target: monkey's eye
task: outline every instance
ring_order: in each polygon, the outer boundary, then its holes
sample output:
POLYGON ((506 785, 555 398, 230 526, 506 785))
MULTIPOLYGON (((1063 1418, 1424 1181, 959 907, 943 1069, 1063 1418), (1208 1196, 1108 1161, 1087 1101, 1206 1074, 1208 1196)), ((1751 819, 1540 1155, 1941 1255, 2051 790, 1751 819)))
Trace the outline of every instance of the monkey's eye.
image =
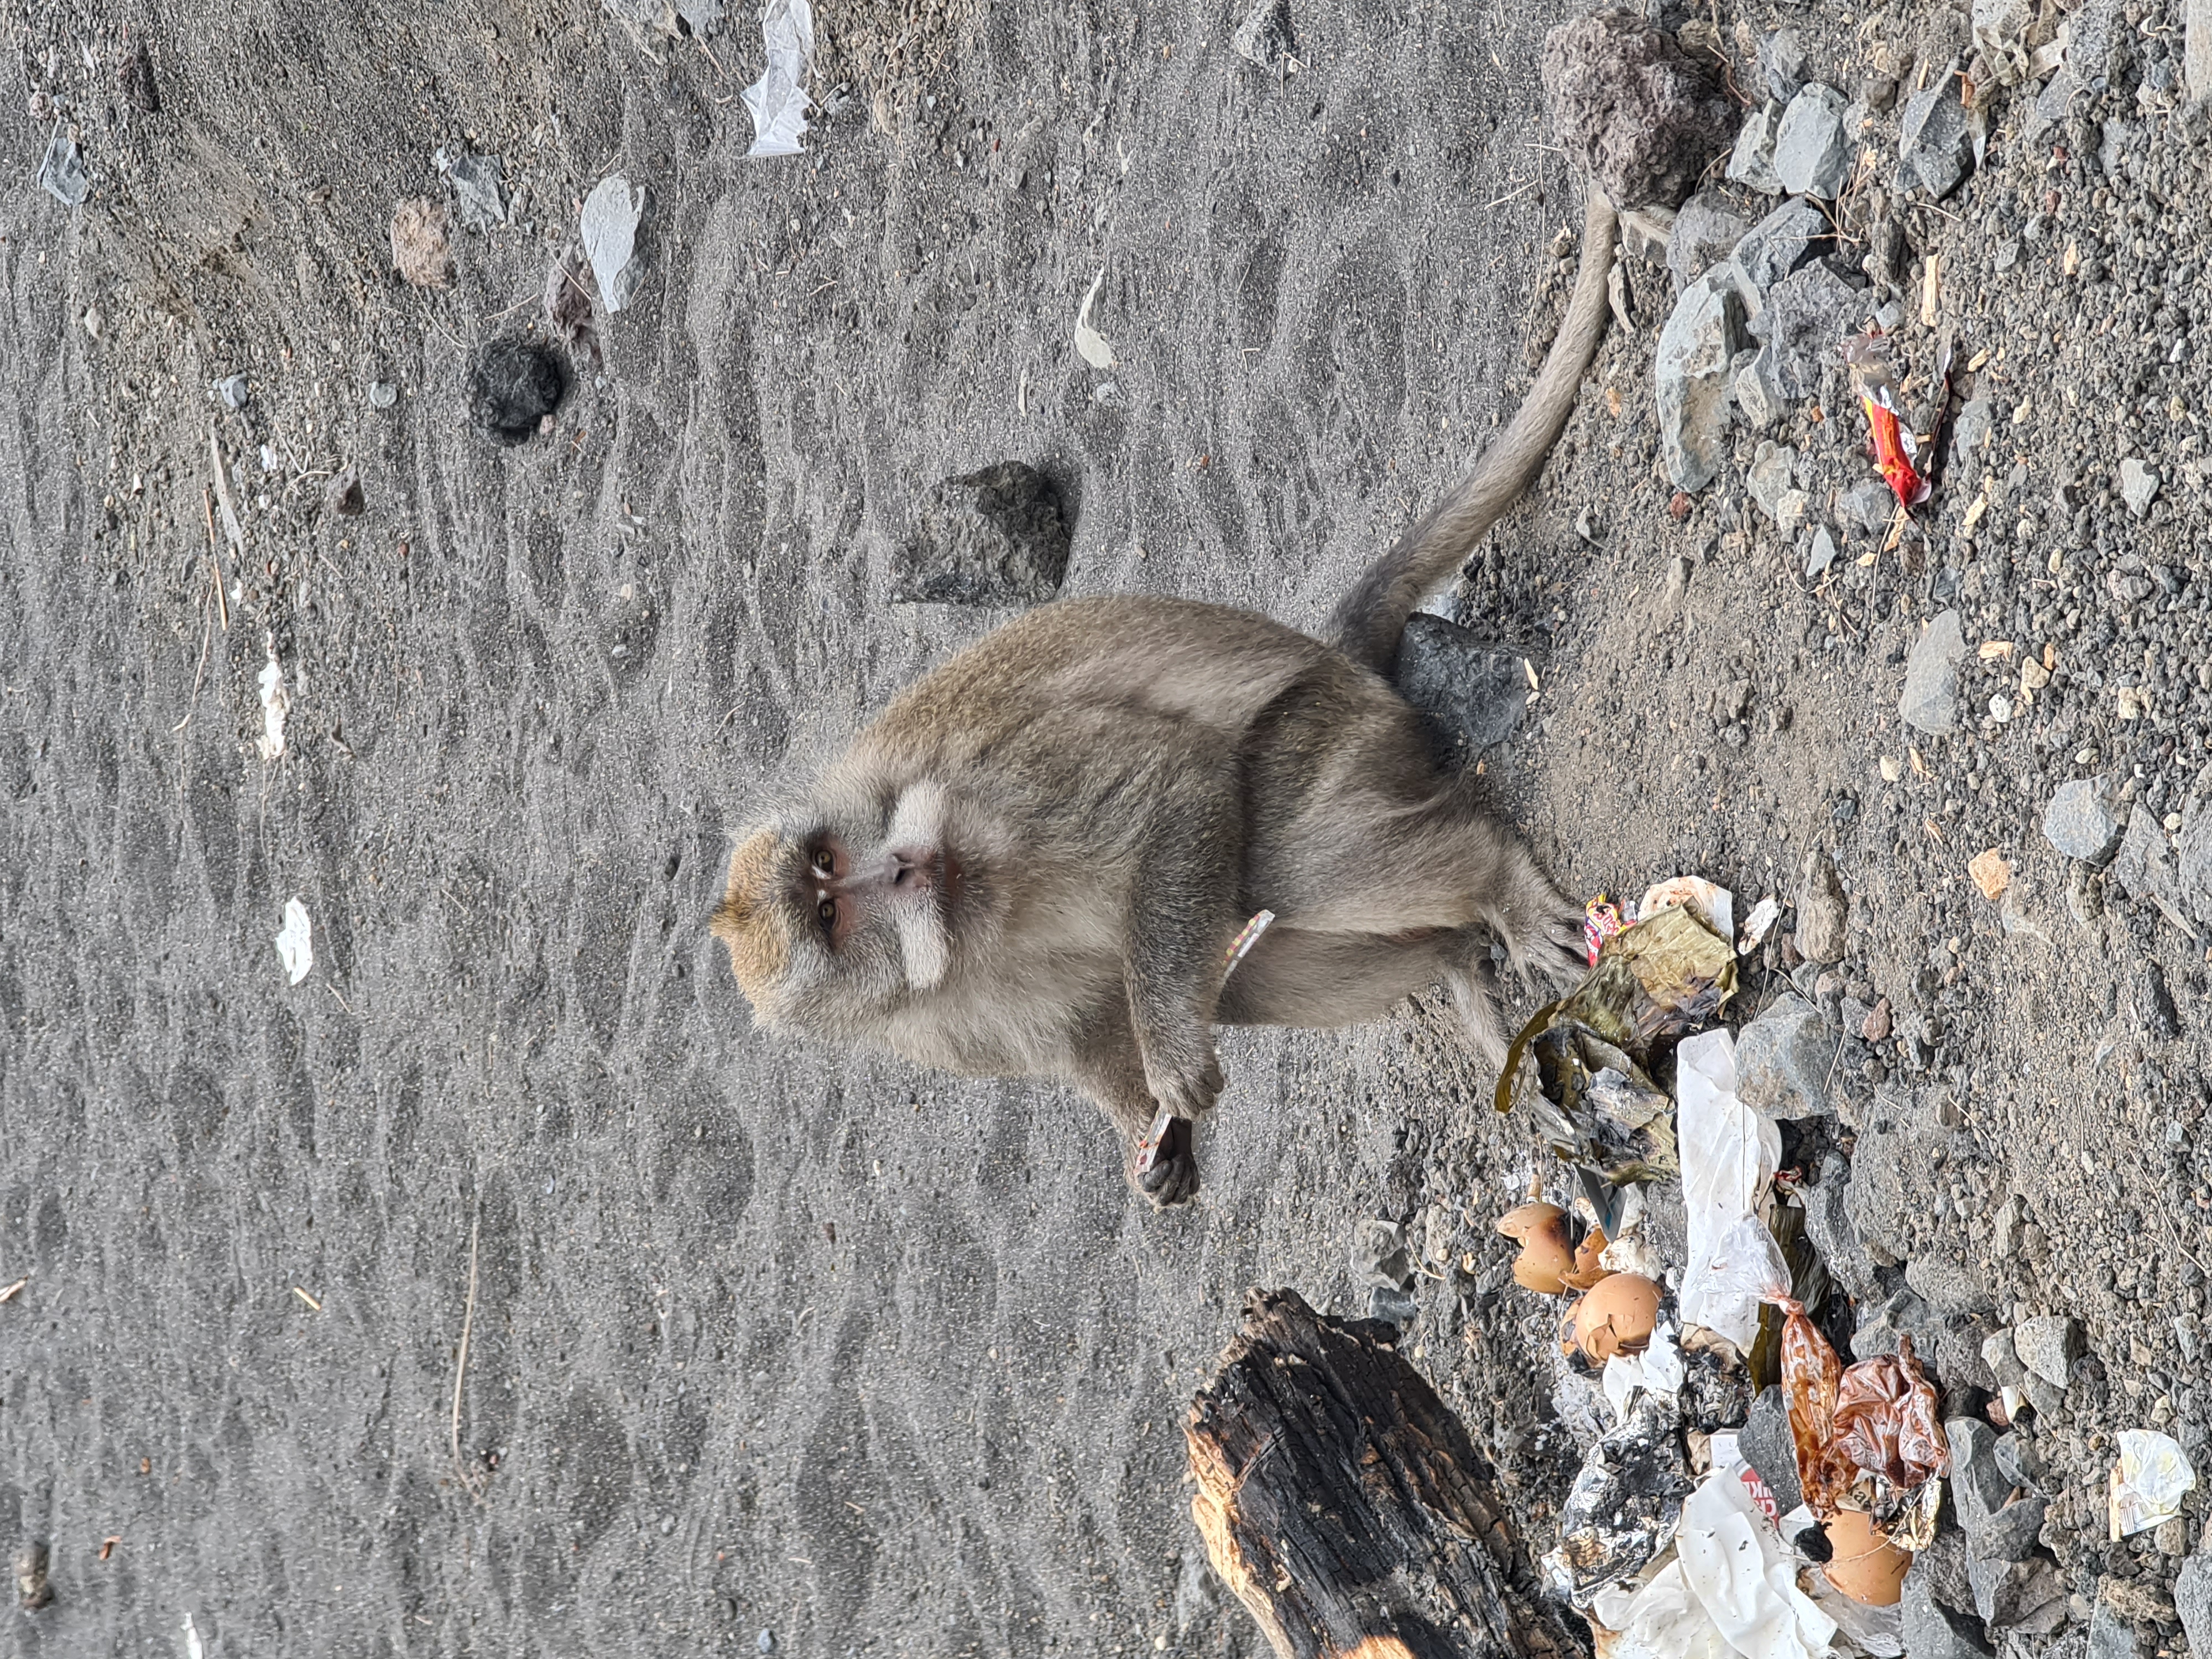
POLYGON ((817 914, 825 927, 834 927, 836 919, 837 908, 835 900, 824 898, 817 906, 817 914))
POLYGON ((815 851, 811 855, 811 866, 813 873, 818 877, 828 878, 835 876, 834 857, 827 848, 821 848, 815 851))

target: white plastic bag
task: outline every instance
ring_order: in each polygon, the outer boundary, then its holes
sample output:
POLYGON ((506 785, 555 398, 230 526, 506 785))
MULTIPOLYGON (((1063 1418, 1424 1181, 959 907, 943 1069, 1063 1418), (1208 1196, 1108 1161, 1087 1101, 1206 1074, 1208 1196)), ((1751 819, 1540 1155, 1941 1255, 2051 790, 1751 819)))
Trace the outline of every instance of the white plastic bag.
POLYGON ((1789 1294, 1790 1273, 1771 1233, 1757 1218, 1757 1205, 1779 1164, 1779 1128, 1738 1099, 1732 1036, 1723 1028, 1687 1038, 1677 1049, 1677 1128, 1687 1220, 1688 1260, 1679 1296, 1684 1322, 1715 1331, 1747 1352, 1756 1334, 1761 1298, 1789 1294))
POLYGON ((799 140, 807 129, 806 113, 814 105, 804 88, 815 41, 811 0, 771 0, 762 17, 768 67, 760 80, 744 88, 741 96, 756 125, 757 137, 746 153, 749 157, 791 156, 803 153, 799 140))
POLYGON ((1835 1622, 1796 1587, 1797 1557, 1761 1512, 1741 1480, 1740 1465, 1717 1465, 1686 1503, 1675 1543, 1684 1581, 1731 1650, 1749 1659, 1814 1659, 1825 1653, 1837 1629, 1835 1622))

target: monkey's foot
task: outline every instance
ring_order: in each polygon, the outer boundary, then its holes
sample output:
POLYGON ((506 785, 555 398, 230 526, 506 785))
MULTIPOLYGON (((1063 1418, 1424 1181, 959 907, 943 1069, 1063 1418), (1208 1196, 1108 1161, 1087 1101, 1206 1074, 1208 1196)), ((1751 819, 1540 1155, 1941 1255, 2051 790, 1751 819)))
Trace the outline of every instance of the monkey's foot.
POLYGON ((1191 1124, 1186 1118, 1170 1117, 1150 1169, 1139 1175, 1133 1172, 1133 1182, 1156 1207, 1162 1209, 1190 1202, 1196 1195, 1201 1185, 1192 1140, 1191 1124))

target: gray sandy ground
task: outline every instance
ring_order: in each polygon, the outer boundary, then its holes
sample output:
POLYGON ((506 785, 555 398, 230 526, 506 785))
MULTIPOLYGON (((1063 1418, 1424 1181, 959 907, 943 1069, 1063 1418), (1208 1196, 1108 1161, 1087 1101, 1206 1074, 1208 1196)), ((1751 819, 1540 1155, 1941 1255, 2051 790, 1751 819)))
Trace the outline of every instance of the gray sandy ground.
POLYGON ((928 483, 1011 455, 1053 471, 1077 511, 1069 592, 1134 588, 1249 603, 1307 625, 1510 401, 1536 251, 1577 210, 1561 158, 1541 149, 1530 64, 1553 11, 1356 5, 1301 16, 1298 72, 1272 78, 1231 55, 1218 7, 826 14, 840 97, 795 162, 742 160, 758 33, 741 17, 700 44, 632 33, 589 4, 12 9, 0 24, 20 84, 0 125, 0 1279, 31 1280, 0 1312, 0 1538, 52 1540, 55 1604, 0 1623, 15 1653, 181 1653, 187 1615, 216 1655, 750 1651, 763 1628, 787 1652, 1248 1651, 1241 1614, 1177 1628, 1169 1607, 1188 1537, 1179 1412, 1255 1280, 1333 1288, 1352 1218, 1408 1197, 1421 1139, 1488 1085, 1438 1021, 1329 1036, 1232 1036, 1199 1208, 1156 1218, 1125 1191, 1103 1122, 1066 1090, 956 1081, 756 1035, 703 925, 731 836, 794 774, 994 617, 887 604, 890 551, 928 483), (466 354, 494 334, 535 329, 544 272, 592 185, 617 169, 647 189, 647 278, 544 439, 496 451, 459 422, 466 354), (447 198, 430 157, 444 143, 501 157, 514 222, 454 237, 453 285, 423 292, 391 278, 386 228, 397 200, 447 198), (209 429, 240 472, 245 554, 224 553, 227 629, 208 582, 209 429), (94 188, 73 212, 31 182, 56 118, 77 124, 94 188), (150 42, 162 112, 131 108, 112 81, 123 25, 150 42), (274 647, 290 690, 285 756, 265 763, 257 678, 274 647), (272 939, 294 896, 312 913, 315 968, 289 987, 272 939), (1076 302, 1103 267, 1097 320, 1121 362, 1096 374, 1071 349, 1076 302), (366 515, 321 512, 323 473, 359 466, 366 515), (475 1311, 452 1447, 473 1236, 475 1311), (238 413, 209 395, 233 373, 252 389, 238 413))

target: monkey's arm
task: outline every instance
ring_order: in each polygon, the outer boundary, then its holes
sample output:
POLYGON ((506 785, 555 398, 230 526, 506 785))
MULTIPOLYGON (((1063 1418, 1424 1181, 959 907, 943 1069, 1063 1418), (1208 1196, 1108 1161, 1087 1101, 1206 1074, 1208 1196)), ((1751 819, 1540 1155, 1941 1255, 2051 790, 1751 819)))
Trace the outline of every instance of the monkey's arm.
POLYGON ((1210 1108, 1224 1085, 1212 1033, 1225 947, 1240 919, 1233 915, 1242 859, 1241 834, 1233 768, 1218 762, 1172 768, 1169 785, 1146 825, 1133 869, 1124 973, 1131 1022, 1152 1097, 1180 1118, 1195 1117, 1210 1108))

